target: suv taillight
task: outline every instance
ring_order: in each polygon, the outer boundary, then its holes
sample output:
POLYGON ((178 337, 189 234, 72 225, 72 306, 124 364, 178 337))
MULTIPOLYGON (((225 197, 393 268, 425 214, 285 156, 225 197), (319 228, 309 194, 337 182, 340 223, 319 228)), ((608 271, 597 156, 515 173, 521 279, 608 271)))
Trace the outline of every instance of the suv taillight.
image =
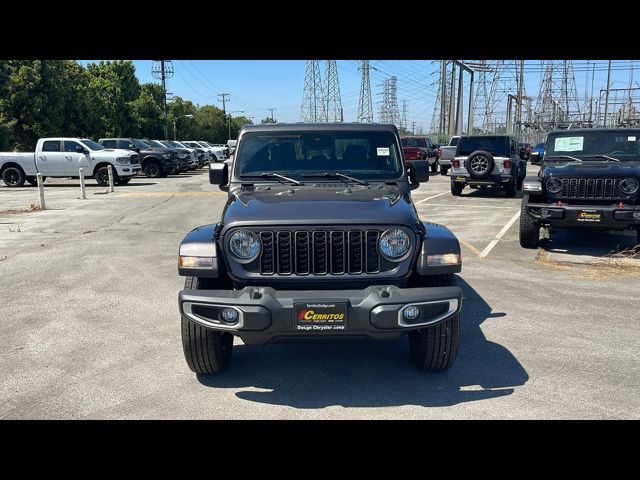
POLYGON ((505 160, 503 163, 504 168, 510 168, 512 167, 512 163, 511 160, 505 160))
POLYGON ((456 169, 460 167, 460 161, 458 160, 453 160, 452 163, 453 168, 457 168, 456 169))
POLYGON ((442 151, 440 147, 438 150, 438 157, 441 157, 442 155, 442 151))
POLYGON ((421 158, 421 153, 419 150, 417 153, 416 151, 415 158, 416 160, 420 160, 421 158))

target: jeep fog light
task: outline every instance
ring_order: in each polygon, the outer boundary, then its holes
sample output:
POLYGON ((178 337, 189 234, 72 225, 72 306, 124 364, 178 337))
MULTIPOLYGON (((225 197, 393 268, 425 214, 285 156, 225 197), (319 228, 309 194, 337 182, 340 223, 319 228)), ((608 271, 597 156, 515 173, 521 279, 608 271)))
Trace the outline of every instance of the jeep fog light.
POLYGON ((239 315, 238 311, 232 308, 227 308, 222 309, 221 314, 222 320, 228 323, 235 323, 238 321, 239 315))
POLYGON ((410 306, 405 307, 403 311, 403 317, 407 320, 414 320, 418 318, 420 314, 420 310, 418 306, 412 305, 408 305, 410 306))
POLYGON ((448 253, 446 254, 427 255, 427 264, 438 265, 446 265, 457 264, 461 263, 461 255, 458 253, 448 253))
POLYGON ((196 268, 205 268, 213 266, 213 257, 203 257, 189 256, 185 256, 179 255, 179 266, 189 268, 195 267, 196 268))

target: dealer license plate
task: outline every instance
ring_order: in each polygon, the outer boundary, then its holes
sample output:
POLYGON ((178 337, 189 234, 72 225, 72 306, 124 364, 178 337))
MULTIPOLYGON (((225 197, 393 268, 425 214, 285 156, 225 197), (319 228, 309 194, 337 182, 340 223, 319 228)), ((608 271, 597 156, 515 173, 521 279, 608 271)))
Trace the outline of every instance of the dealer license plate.
POLYGON ((602 212, 597 210, 581 210, 577 212, 577 216, 576 220, 579 222, 600 222, 602 217, 602 212))
POLYGON ((337 331, 344 330, 347 322, 347 303, 337 302, 313 301, 315 302, 306 302, 294 303, 294 308, 297 330, 302 331, 337 331))

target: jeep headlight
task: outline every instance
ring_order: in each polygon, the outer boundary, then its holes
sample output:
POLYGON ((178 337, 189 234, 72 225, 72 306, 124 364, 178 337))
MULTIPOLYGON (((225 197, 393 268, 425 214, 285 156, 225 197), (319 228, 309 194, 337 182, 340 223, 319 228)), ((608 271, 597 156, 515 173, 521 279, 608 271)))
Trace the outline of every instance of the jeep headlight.
POLYGON ((167 160, 171 158, 171 154, 169 153, 164 153, 163 155, 162 153, 162 158, 167 160))
POLYGON ((229 247, 232 254, 238 259, 244 262, 249 262, 255 259, 261 251, 261 243, 256 233, 246 230, 239 230, 230 235, 229 247))
POLYGON ((640 182, 634 178, 625 178, 620 185, 621 191, 625 194, 629 195, 637 192, 640 186, 640 182))
POLYGON ((392 228, 382 233, 379 240, 379 249, 384 258, 391 261, 399 261, 406 258, 410 250, 411 243, 409 235, 403 230, 399 228, 392 228))
POLYGON ((130 157, 118 157, 117 159, 116 157, 116 162, 119 164, 129 164, 130 162, 130 157))
POLYGON ((553 194, 555 194, 559 193, 562 189, 562 184, 561 180, 555 177, 552 177, 547 180, 546 185, 547 191, 553 194))

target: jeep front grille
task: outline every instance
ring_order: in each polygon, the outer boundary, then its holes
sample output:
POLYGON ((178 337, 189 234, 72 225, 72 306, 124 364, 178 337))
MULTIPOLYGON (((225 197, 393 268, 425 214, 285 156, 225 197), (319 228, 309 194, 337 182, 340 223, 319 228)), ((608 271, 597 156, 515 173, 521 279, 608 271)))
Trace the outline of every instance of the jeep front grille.
POLYGON ((623 179, 615 178, 560 178, 562 185, 562 189, 559 195, 563 198, 572 199, 619 199, 621 195, 620 185, 623 179))
POLYGON ((259 231, 262 247, 258 262, 259 273, 263 275, 314 275, 373 274, 393 270, 398 264, 386 260, 380 256, 377 246, 381 231, 368 229, 328 230, 282 230, 278 231, 266 230, 259 231))

